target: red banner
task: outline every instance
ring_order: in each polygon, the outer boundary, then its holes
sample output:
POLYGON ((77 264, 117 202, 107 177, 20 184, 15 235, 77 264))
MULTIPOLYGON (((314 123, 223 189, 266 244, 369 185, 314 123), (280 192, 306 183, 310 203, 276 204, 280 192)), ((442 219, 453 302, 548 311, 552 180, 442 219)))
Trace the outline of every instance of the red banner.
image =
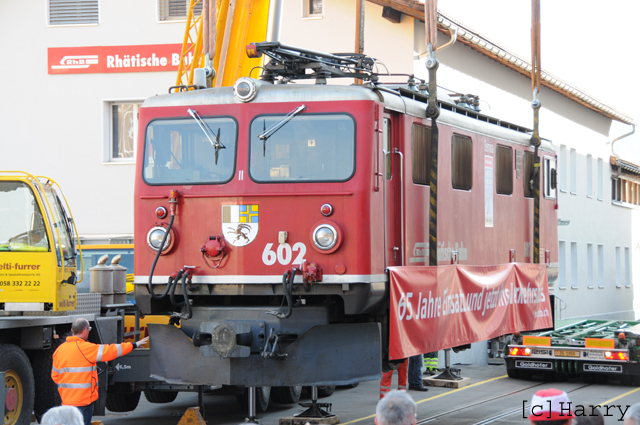
POLYGON ((105 46, 48 48, 48 74, 103 73, 155 72, 164 71, 177 71, 179 64, 182 44, 161 44, 155 45, 105 46))
POLYGON ((391 288, 390 335, 390 359, 399 359, 489 339, 511 333, 552 327, 552 315, 549 298, 546 265, 523 263, 512 263, 494 266, 462 266, 456 265, 432 267, 390 267, 391 288))

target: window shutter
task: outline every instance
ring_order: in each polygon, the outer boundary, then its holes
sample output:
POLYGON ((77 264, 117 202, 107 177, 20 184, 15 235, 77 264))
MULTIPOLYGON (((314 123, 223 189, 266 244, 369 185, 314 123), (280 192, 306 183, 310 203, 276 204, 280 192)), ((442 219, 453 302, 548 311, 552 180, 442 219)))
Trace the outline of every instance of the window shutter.
POLYGON ((415 184, 426 185, 430 185, 431 155, 431 130, 430 128, 417 125, 413 125, 412 130, 412 170, 413 181, 415 184))
POLYGON ((98 0, 49 0, 49 25, 67 25, 90 24, 99 24, 99 4, 98 0))
POLYGON ((454 189, 465 190, 471 190, 472 186, 472 172, 473 168, 472 159, 472 141, 469 137, 456 134, 452 135, 452 186, 454 189))
MULTIPOLYGON (((159 0, 159 15, 161 21, 172 20, 183 20, 187 18, 188 10, 190 4, 190 0, 159 0)), ((200 0, 195 6, 194 11, 197 16, 201 15, 203 6, 203 0, 200 0)))

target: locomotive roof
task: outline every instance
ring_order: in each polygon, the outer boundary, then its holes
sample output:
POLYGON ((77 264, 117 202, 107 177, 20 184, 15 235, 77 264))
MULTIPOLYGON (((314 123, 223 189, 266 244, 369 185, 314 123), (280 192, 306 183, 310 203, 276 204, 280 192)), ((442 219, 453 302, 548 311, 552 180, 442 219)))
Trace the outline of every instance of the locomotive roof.
MULTIPOLYGON (((250 103, 312 102, 323 101, 340 101, 359 100, 382 101, 387 109, 426 119, 426 96, 406 88, 368 85, 351 85, 285 84, 275 84, 253 79, 258 89, 257 96, 250 103)), ((439 95, 438 99, 441 109, 438 121, 468 131, 526 146, 530 146, 531 131, 527 128, 496 119, 456 105, 447 95, 439 95)), ((235 95, 232 87, 220 87, 154 96, 145 100, 143 107, 192 106, 218 104, 243 104, 235 95)), ((550 142, 542 140, 542 149, 552 153, 553 149, 550 142)))

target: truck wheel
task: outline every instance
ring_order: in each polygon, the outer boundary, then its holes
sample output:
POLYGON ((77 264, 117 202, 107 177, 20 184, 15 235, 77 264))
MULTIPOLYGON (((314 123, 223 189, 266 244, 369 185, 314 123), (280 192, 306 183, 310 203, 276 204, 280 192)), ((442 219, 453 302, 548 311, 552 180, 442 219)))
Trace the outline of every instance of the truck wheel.
MULTIPOLYGON (((269 405, 271 389, 270 387, 256 387, 256 412, 265 412, 269 405)), ((245 387, 244 391, 236 396, 238 404, 243 413, 247 413, 249 410, 249 389, 245 387)))
POLYGON ((24 351, 16 345, 8 344, 3 344, 0 359, 0 370, 5 372, 5 385, 6 399, 4 411, 4 425, 28 425, 31 421, 31 414, 33 410, 35 393, 35 388, 33 372, 28 358, 24 351))
POLYGON ((160 404, 173 402, 177 397, 179 391, 170 391, 148 390, 144 390, 144 395, 147 400, 151 403, 158 403, 160 404))
POLYGON ((56 349, 65 342, 66 337, 54 338, 51 348, 46 350, 31 351, 31 363, 34 376, 35 390, 34 413, 38 423, 41 417, 51 408, 61 405, 61 399, 56 385, 51 378, 51 372, 53 360, 52 357, 56 349))
POLYGON ((518 372, 518 370, 514 368, 507 368, 507 375, 509 378, 516 379, 519 377, 518 372))
POLYGON ((280 404, 295 404, 299 401, 302 391, 302 386, 290 386, 288 387, 274 387, 271 394, 273 401, 280 404))
POLYGON ((318 392, 318 396, 319 398, 323 398, 331 396, 334 392, 336 388, 335 384, 332 386, 318 386, 317 388, 318 392))
POLYGON ((126 393, 108 392, 106 399, 106 407, 109 411, 114 412, 127 412, 135 410, 139 402, 141 393, 140 390, 132 393, 126 393))

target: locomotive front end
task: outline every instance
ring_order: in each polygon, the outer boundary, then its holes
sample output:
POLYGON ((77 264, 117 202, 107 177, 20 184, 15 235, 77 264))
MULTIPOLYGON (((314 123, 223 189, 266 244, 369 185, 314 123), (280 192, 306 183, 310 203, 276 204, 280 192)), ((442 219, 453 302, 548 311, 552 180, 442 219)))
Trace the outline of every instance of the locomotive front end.
POLYGON ((172 314, 172 322, 181 326, 150 325, 152 343, 152 375, 171 383, 256 386, 343 385, 380 377, 381 364, 381 328, 387 279, 384 270, 383 202, 381 193, 374 190, 377 97, 365 88, 266 84, 261 81, 242 79, 247 87, 209 89, 155 97, 147 100, 141 110, 138 149, 143 154, 137 165, 135 197, 135 228, 138 247, 135 260, 135 298, 144 314, 172 314))

